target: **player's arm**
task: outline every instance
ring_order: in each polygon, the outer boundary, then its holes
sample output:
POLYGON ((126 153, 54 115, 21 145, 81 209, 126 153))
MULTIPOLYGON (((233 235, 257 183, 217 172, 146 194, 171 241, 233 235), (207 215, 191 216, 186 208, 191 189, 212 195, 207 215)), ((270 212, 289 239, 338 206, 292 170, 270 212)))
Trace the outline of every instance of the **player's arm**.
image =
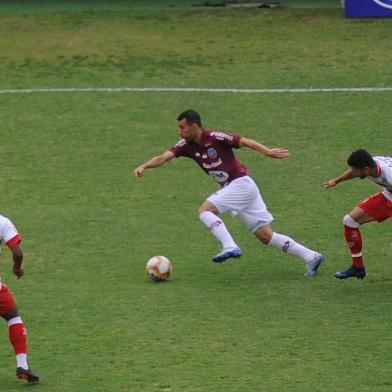
POLYGON ((240 143, 240 147, 245 147, 250 148, 266 156, 272 157, 273 158, 282 159, 287 157, 290 155, 288 150, 283 148, 270 148, 261 143, 258 142, 250 138, 242 137, 241 136, 240 143))
POLYGON ((330 188, 334 187, 340 183, 357 177, 353 172, 351 168, 350 168, 339 176, 335 178, 329 180, 324 183, 325 188, 330 188))
POLYGON ((23 251, 19 243, 10 247, 12 254, 14 264, 13 265, 13 271, 14 275, 16 275, 18 279, 24 275, 24 269, 23 271, 22 267, 23 257, 24 259, 23 251))
POLYGON ((136 177, 140 177, 142 176, 145 169, 157 168, 173 158, 174 158, 175 154, 171 151, 167 151, 162 154, 154 157, 153 157, 143 164, 139 166, 133 171, 133 175, 136 177))

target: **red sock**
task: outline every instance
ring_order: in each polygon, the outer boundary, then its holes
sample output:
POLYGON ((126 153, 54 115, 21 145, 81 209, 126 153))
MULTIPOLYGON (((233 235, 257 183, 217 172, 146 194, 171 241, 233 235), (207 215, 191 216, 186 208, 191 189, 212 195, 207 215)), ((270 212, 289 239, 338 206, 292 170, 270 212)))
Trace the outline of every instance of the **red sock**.
POLYGON ((15 353, 15 355, 22 354, 26 354, 27 352, 27 336, 25 327, 22 321, 21 323, 17 323, 9 325, 9 335, 10 341, 14 349, 15 353))
POLYGON ((344 225, 344 233, 347 244, 350 249, 352 257, 352 263, 354 267, 360 268, 364 267, 362 256, 362 239, 360 231, 358 228, 354 228, 344 225))

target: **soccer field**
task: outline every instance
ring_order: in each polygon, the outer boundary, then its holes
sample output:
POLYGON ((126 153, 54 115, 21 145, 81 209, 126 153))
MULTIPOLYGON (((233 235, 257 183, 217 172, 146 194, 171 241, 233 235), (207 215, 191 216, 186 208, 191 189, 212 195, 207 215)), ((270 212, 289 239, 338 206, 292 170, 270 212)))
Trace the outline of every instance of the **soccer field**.
MULTIPOLYGON (((30 364, 43 380, 34 389, 51 392, 120 391, 134 392, 287 391, 390 391, 392 299, 391 222, 363 227, 366 280, 337 281, 332 274, 349 266, 351 260, 343 237, 342 218, 356 203, 378 190, 370 181, 352 181, 326 191, 322 183, 346 169, 346 156, 361 146, 374 154, 391 155, 391 92, 218 93, 206 92, 59 92, 5 93, 6 89, 133 87, 183 87, 253 89, 391 87, 392 44, 389 36, 392 20, 345 20, 341 8, 290 8, 244 12, 192 8, 185 0, 181 9, 154 5, 110 11, 97 9, 29 9, 29 13, 9 6, 0 16, 0 72, 1 146, 0 213, 12 217, 24 240, 26 276, 18 282, 11 273, 10 251, 2 251, 0 273, 15 295, 29 334, 30 364), (259 243, 236 218, 223 217, 245 254, 242 258, 216 266, 210 258, 219 251, 218 244, 199 220, 195 211, 217 187, 191 160, 178 159, 135 180, 132 169, 178 142, 176 115, 189 107, 199 110, 206 126, 235 131, 272 146, 289 148, 291 157, 282 161, 268 159, 249 150, 239 150, 237 155, 251 170, 275 219, 274 228, 321 252, 327 257, 316 278, 305 278, 301 261, 259 243), (153 283, 143 272, 148 259, 159 253, 172 259, 173 276, 167 283, 153 283)), ((6 322, 0 322, 0 391, 21 391, 26 387, 15 379, 14 355, 8 341, 6 322)))

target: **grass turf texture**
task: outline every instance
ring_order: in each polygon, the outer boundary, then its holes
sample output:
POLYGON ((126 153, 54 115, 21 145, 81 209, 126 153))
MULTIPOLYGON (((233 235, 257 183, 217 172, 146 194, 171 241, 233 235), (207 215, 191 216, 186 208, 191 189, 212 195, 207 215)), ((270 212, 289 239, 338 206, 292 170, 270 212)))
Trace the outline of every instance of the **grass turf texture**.
POLYGON ((263 87, 339 87, 392 85, 392 76, 385 65, 392 62, 392 45, 388 34, 392 21, 387 19, 346 20, 340 10, 301 10, 227 11, 196 11, 72 12, 12 14, 1 14, 0 34, 2 38, 0 57, 0 83, 1 87, 55 87, 126 86, 263 87))
MULTIPOLYGON (((32 367, 43 377, 39 391, 331 391, 390 391, 391 313, 390 223, 363 227, 368 276, 364 281, 337 281, 332 274, 350 263, 342 236, 341 217, 359 201, 378 189, 370 182, 352 181, 332 190, 323 190, 322 182, 345 169, 345 158, 355 148, 363 146, 375 153, 390 154, 390 94, 232 95, 150 93, 146 94, 68 94, 0 95, 2 114, 2 177, 0 183, 1 212, 10 215, 20 228, 26 253, 26 277, 17 283, 10 274, 10 252, 2 253, 2 275, 14 292, 29 331, 32 367), (194 211, 216 187, 190 160, 178 159, 136 181, 129 176, 132 168, 177 141, 175 116, 189 106, 201 110, 206 125, 235 130, 274 146, 287 146, 293 154, 289 160, 274 161, 243 149, 237 155, 250 166, 276 219, 275 228, 325 253, 326 261, 315 280, 303 278, 303 265, 289 256, 263 246, 237 221, 226 217, 226 222, 246 253, 241 260, 213 266, 209 258, 219 250, 216 242, 198 220, 194 211), (171 282, 156 285, 144 276, 144 264, 153 254, 164 254, 173 261, 174 273, 171 282)), ((70 13, 1 16, 1 25, 14 39, 0 41, 2 56, 1 87, 165 85, 216 87, 358 86, 390 84, 385 35, 391 21, 346 21, 336 12, 278 12, 258 13, 158 13, 70 13), (72 63, 71 58, 84 54, 100 56, 101 66, 72 63), (124 51, 131 58, 143 57, 139 65, 123 60, 124 69, 110 62, 110 55, 121 56, 124 51), (262 62, 250 45, 256 40, 267 58, 276 60, 262 62), (204 44, 208 34, 196 26, 213 27, 211 44, 204 44), (239 34, 230 36, 227 26, 234 21, 239 34), (231 44, 233 64, 227 64, 224 56, 231 44), (171 50, 179 55, 178 65, 173 68, 171 50), (157 55, 162 61, 153 66, 148 63, 157 55), (19 66, 27 58, 33 59, 28 66, 19 66), (196 61, 212 63, 207 68, 196 61), (306 59, 294 54, 307 53, 306 59)), ((0 390, 16 391, 24 389, 14 378, 14 361, 4 325, 0 338, 0 390)))

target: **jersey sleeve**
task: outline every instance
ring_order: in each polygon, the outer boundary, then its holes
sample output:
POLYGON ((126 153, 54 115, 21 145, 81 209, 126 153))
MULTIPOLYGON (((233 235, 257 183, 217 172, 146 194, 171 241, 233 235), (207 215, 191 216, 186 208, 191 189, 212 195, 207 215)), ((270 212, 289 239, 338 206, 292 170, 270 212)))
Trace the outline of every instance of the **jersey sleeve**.
POLYGON ((10 248, 17 244, 21 242, 21 238, 14 224, 7 218, 6 218, 2 220, 1 225, 1 237, 5 244, 10 248))
POLYGON ((235 149, 240 148, 240 143, 241 135, 226 131, 215 131, 211 132, 211 135, 214 139, 227 146, 235 149))
POLYGON ((184 156, 188 156, 186 149, 187 143, 185 139, 180 139, 176 144, 169 149, 175 156, 175 157, 184 156))

